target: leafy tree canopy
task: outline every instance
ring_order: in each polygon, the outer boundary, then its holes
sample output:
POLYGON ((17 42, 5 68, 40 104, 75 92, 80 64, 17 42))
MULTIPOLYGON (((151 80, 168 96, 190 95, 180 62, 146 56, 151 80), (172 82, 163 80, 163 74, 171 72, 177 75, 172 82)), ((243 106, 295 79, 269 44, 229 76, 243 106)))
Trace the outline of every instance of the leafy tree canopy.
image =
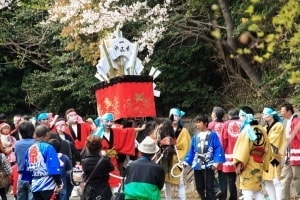
POLYGON ((89 90, 96 80, 93 76, 96 64, 100 56, 99 46, 117 28, 121 29, 125 37, 139 43, 139 56, 144 62, 146 72, 152 66, 157 67, 163 72, 158 80, 158 86, 163 94, 156 102, 160 114, 164 115, 170 107, 178 106, 193 114, 202 111, 206 112, 216 104, 230 107, 249 104, 259 109, 266 104, 277 104, 292 97, 297 101, 298 87, 290 83, 299 83, 299 20, 300 4, 297 0, 275 1, 265 0, 237 1, 230 2, 222 0, 196 1, 198 0, 186 1, 176 0, 172 1, 114 0, 104 0, 98 1, 86 0, 54 1, 20 0, 22 1, 6 1, 0 8, 0 49, 2 53, 0 57, 0 76, 2 80, 0 91, 9 95, 1 100, 2 112, 22 112, 46 110, 62 114, 65 109, 73 106, 85 115, 96 115, 93 92, 89 90))

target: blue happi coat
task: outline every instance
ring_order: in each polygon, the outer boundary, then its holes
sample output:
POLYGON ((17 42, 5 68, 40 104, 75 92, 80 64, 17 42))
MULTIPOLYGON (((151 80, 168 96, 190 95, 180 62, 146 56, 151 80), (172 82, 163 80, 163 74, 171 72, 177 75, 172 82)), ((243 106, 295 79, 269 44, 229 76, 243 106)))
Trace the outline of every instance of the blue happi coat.
POLYGON ((35 192, 47 190, 52 190, 55 188, 56 184, 52 176, 53 175, 61 175, 60 167, 60 163, 56 151, 52 145, 42 141, 34 143, 28 150, 25 156, 25 165, 23 170, 22 168, 22 180, 31 181, 31 186, 32 192, 35 192))
POLYGON ((206 137, 204 142, 204 146, 203 151, 200 147, 200 136, 201 132, 197 133, 193 136, 190 148, 185 158, 185 162, 189 165, 195 170, 199 170, 211 168, 212 165, 218 163, 223 163, 226 161, 224 151, 221 144, 218 136, 216 132, 209 131, 206 137))

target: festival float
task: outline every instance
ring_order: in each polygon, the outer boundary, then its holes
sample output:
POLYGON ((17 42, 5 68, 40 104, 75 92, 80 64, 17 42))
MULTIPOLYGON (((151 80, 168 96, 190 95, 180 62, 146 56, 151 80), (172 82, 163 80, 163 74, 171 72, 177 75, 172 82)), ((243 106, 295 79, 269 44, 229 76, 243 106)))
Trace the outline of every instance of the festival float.
POLYGON ((100 47, 100 53, 101 57, 96 67, 97 69, 95 76, 100 82, 95 85, 94 88, 96 99, 98 116, 102 116, 104 114, 109 112, 114 114, 116 120, 121 119, 147 117, 155 117, 156 115, 155 101, 154 97, 160 97, 160 91, 156 90, 154 80, 158 77, 161 72, 157 68, 152 67, 148 75, 141 75, 144 68, 141 60, 137 57, 138 51, 138 45, 135 43, 131 43, 130 41, 123 37, 121 32, 117 30, 114 35, 114 39, 103 41, 100 47))

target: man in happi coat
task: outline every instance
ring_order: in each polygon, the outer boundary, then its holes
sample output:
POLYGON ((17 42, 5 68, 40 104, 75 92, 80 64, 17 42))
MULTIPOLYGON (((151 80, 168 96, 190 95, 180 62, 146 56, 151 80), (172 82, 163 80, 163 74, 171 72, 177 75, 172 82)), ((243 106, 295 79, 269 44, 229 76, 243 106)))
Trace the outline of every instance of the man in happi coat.
POLYGON ((82 119, 73 108, 71 108, 66 111, 66 117, 68 125, 65 130, 65 134, 66 133, 70 135, 74 141, 74 144, 77 150, 80 151, 83 149, 84 149, 86 138, 92 133, 92 129, 91 125, 86 122, 85 123, 82 119))
POLYGON ((102 138, 102 154, 109 156, 110 160, 114 167, 114 169, 111 173, 111 175, 109 179, 109 183, 113 193, 117 191, 119 187, 121 179, 120 178, 120 172, 118 166, 117 158, 118 154, 121 154, 135 156, 135 139, 138 131, 142 130, 144 128, 124 128, 119 125, 114 125, 114 115, 111 113, 105 113, 100 119, 100 123, 97 129, 94 134, 102 138))
POLYGON ((233 149, 240 132, 241 121, 239 119, 239 111, 237 108, 233 108, 228 111, 229 120, 225 122, 221 132, 221 138, 220 136, 221 143, 223 146, 224 151, 226 159, 226 162, 222 164, 222 171, 225 178, 224 182, 226 183, 226 189, 222 195, 223 198, 229 198, 229 200, 234 200, 238 199, 237 195, 236 180, 236 176, 235 167, 232 162, 233 160, 233 149), (228 187, 228 193, 227 190, 227 185, 228 187))
POLYGON ((267 171, 269 167, 271 149, 268 137, 263 127, 259 125, 257 121, 254 118, 254 112, 252 108, 247 106, 241 108, 239 113, 239 117, 242 122, 241 128, 241 132, 236 142, 233 153, 233 163, 236 168, 236 172, 238 176, 238 181, 237 186, 242 192, 244 200, 254 200, 252 199, 261 200, 265 199, 262 193, 262 181, 263 171, 267 171))

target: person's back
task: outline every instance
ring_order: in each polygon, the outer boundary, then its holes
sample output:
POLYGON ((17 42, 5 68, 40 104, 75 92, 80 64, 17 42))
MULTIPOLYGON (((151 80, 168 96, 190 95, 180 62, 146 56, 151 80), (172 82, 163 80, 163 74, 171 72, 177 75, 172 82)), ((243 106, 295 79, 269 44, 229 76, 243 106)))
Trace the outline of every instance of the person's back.
POLYGON ((147 157, 143 157, 130 163, 130 165, 127 169, 126 188, 126 195, 130 199, 137 199, 141 200, 146 199, 150 199, 157 200, 161 198, 160 193, 164 183, 164 179, 163 178, 164 172, 163 168, 159 165, 150 161, 147 157))
MULTIPOLYGON (((214 132, 216 132, 219 138, 222 145, 224 145, 222 143, 223 139, 221 133, 222 135, 222 130, 225 124, 223 119, 225 114, 224 108, 216 106, 213 109, 211 116, 212 120, 208 125, 208 129, 214 132)), ((215 196, 219 198, 221 200, 226 200, 227 191, 227 187, 226 176, 223 172, 223 166, 224 165, 220 164, 218 166, 218 178, 215 179, 215 184, 214 188, 215 192, 215 196)))
POLYGON ((48 200, 54 191, 59 192, 62 188, 62 183, 60 175, 60 166, 57 154, 54 148, 51 144, 47 143, 50 137, 50 130, 46 126, 42 125, 38 125, 35 129, 35 143, 30 146, 25 156, 26 170, 22 175, 22 179, 31 181, 32 191, 35 199, 43 199, 48 200))
MULTIPOLYGON (((109 172, 114 168, 112 167, 108 157, 104 157, 102 162, 103 162, 97 171, 90 180, 92 181, 90 182, 107 183, 108 183, 109 176, 109 172)), ((87 154, 82 160, 82 167, 84 171, 86 179, 89 175, 90 175, 96 165, 98 161, 101 157, 99 154, 93 154, 87 153, 87 154)))
POLYGON ((217 133, 220 138, 220 136, 221 132, 224 125, 223 116, 224 118, 225 113, 224 109, 220 107, 216 107, 218 106, 214 107, 211 115, 212 120, 208 125, 208 129, 217 133))
POLYGON ((72 143, 68 140, 63 140, 62 137, 61 139, 57 133, 51 133, 50 139, 57 139, 60 143, 61 144, 60 147, 59 152, 69 157, 70 160, 73 167, 78 163, 79 165, 80 161, 80 153, 75 147, 73 143, 72 143))
MULTIPOLYGON (((74 144, 67 139, 67 137, 63 137, 63 136, 67 136, 63 131, 65 127, 65 122, 63 118, 60 118, 55 124, 55 128, 57 132, 58 133, 51 133, 51 136, 49 136, 53 139, 57 139, 60 143, 60 145, 59 152, 67 156, 68 156, 69 159, 71 163, 72 167, 77 167, 81 168, 80 163, 81 158, 80 157, 80 152, 75 148, 74 144)), ((64 187, 66 186, 66 196, 68 200, 71 195, 74 187, 74 186, 71 182, 71 171, 67 171, 66 174, 66 185, 64 183, 64 187)), ((68 136, 70 137, 71 140, 71 138, 68 134, 68 136)))
MULTIPOLYGON (((46 155, 49 154, 48 148, 49 150, 51 146, 51 145, 45 142, 40 142, 42 143, 36 143, 31 146, 28 151, 27 158, 29 165, 28 169, 33 173, 32 186, 32 191, 35 192, 54 189, 55 184, 54 181, 51 176, 55 171, 53 167, 49 172, 47 168, 50 164, 49 160, 52 160, 51 157, 56 159, 55 160, 57 161, 52 161, 56 163, 57 170, 59 167, 59 165, 57 165, 59 162, 55 150, 51 150, 50 155, 46 155), (44 160, 46 156, 48 160, 44 160)), ((60 174, 60 170, 58 170, 55 173, 60 174)))
MULTIPOLYGON (((11 175, 12 171, 10 164, 8 163, 6 158, 4 154, 0 148, 0 170, 3 176, 2 177, 6 176, 5 175, 9 177, 11 175)), ((3 183, 2 185, 1 183, 0 192, 0 196, 2 200, 7 200, 7 195, 6 197, 7 191, 7 189, 8 185, 7 185, 3 183)))
POLYGON ((232 163, 233 151, 234 146, 239 135, 240 131, 241 123, 239 120, 238 113, 239 115, 239 110, 234 108, 229 111, 228 114, 230 117, 230 119, 224 123, 224 126, 221 133, 221 142, 223 146, 224 152, 226 156, 226 163, 223 164, 223 172, 230 173, 234 172, 235 174, 235 169, 232 163))
POLYGON ((34 142, 33 135, 34 129, 34 125, 30 122, 24 122, 20 124, 19 129, 19 133, 21 134, 22 138, 21 140, 16 141, 15 146, 16 161, 18 165, 19 172, 21 172, 24 167, 26 153, 29 148, 34 142))
POLYGON ((81 160, 82 166, 84 173, 85 184, 82 195, 81 200, 102 199, 111 199, 112 193, 111 189, 109 185, 109 173, 113 170, 113 166, 109 159, 109 157, 105 156, 100 156, 102 146, 101 142, 101 138, 95 135, 89 135, 86 141, 86 156, 81 160))
MULTIPOLYGON (((269 163, 270 157, 270 148, 269 141, 267 135, 264 131, 263 127, 257 125, 252 126, 252 127, 257 135, 262 138, 260 140, 250 141, 249 137, 245 131, 241 132, 235 145, 234 152, 234 164, 240 164, 243 166, 241 171, 240 177, 241 175, 240 189, 247 190, 260 191, 262 187, 262 183, 261 181, 263 170, 267 171, 269 163), (257 172, 249 177, 247 176, 251 171, 257 172)), ((239 168, 238 166, 235 168, 239 168)))
POLYGON ((239 110, 235 108, 229 110, 228 115, 230 119, 226 121, 225 122, 221 132, 221 140, 226 158, 226 162, 222 165, 222 171, 224 174, 225 178, 226 189, 228 185, 228 192, 227 189, 222 191, 222 197, 224 198, 228 198, 229 196, 229 200, 233 200, 237 199, 236 177, 235 168, 233 164, 232 163, 233 153, 233 149, 237 139, 240 132, 240 129, 241 123, 239 120, 239 110))
POLYGON ((125 199, 144 200, 161 200, 161 190, 164 184, 165 176, 165 172, 161 166, 151 161, 152 156, 156 153, 159 149, 155 141, 150 137, 148 136, 139 144, 138 149, 142 155, 139 159, 134 161, 127 167, 126 174, 126 178, 124 190, 125 195, 125 199))
MULTIPOLYGON (((27 121, 25 121, 20 124, 18 128, 18 132, 22 139, 16 141, 15 146, 15 153, 19 176, 21 176, 23 169, 24 171, 25 161, 25 157, 26 153, 31 145, 34 143, 33 135, 34 131, 34 126, 31 122, 27 121)), ((28 200, 33 199, 30 183, 26 181, 19 179, 18 183, 18 187, 17 194, 19 200, 28 200)))

